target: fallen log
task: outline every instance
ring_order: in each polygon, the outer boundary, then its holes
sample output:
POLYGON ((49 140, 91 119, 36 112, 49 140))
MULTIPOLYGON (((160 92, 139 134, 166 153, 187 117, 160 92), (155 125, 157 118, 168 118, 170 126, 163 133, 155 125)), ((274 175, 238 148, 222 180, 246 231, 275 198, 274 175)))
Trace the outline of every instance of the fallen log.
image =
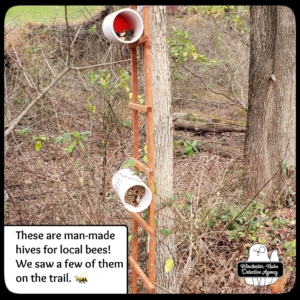
MULTIPOLYGON (((242 149, 232 147, 224 145, 224 143, 215 143, 203 142, 202 140, 192 137, 192 141, 197 140, 198 142, 197 146, 196 147, 199 152, 203 151, 208 152, 227 158, 232 158, 242 154, 242 149)), ((176 141, 181 141, 183 142, 177 144, 174 149, 175 153, 174 152, 175 156, 184 155, 183 153, 184 147, 185 149, 184 142, 187 140, 191 140, 191 137, 189 137, 175 133, 174 135, 173 133, 173 140, 176 141)))
POLYGON ((246 128, 244 124, 237 122, 229 120, 224 120, 220 118, 209 118, 198 115, 198 114, 174 112, 172 113, 172 117, 174 129, 179 130, 183 130, 194 131, 200 133, 212 132, 216 133, 231 132, 245 132, 246 128))

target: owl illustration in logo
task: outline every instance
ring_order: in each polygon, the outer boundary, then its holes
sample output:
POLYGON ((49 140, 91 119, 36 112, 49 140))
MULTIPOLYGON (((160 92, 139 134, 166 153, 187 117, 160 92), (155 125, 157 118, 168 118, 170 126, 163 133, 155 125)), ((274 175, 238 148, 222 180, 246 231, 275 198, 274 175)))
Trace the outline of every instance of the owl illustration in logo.
MULTIPOLYGON (((261 244, 255 244, 250 247, 249 252, 249 257, 247 261, 250 262, 279 262, 279 260, 277 250, 274 250, 271 254, 271 256, 269 260, 268 253, 266 246, 261 244)), ((258 286, 262 286, 269 285, 274 283, 279 279, 277 278, 270 278, 262 277, 264 278, 258 277, 247 277, 249 278, 245 278, 246 283, 250 285, 258 286)))

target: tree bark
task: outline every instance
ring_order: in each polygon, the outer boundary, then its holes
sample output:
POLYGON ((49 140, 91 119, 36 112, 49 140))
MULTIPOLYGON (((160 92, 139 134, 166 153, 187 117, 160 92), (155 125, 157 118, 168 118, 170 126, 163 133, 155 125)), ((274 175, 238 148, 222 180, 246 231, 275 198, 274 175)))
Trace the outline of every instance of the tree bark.
POLYGON ((156 193, 155 197, 156 201, 156 211, 160 209, 160 214, 156 214, 156 218, 158 223, 156 229, 156 281, 159 286, 156 286, 156 293, 168 293, 166 290, 177 293, 179 292, 177 281, 176 262, 176 251, 175 247, 174 234, 164 235, 159 232, 163 229, 173 232, 173 211, 169 208, 162 208, 162 202, 173 196, 173 149, 172 128, 171 105, 171 76, 169 66, 169 57, 167 39, 166 13, 164 6, 150 6, 150 16, 152 79, 153 110, 154 120, 154 138, 155 160, 155 171, 156 193), (169 272, 165 274, 164 267, 165 262, 168 258, 172 258, 175 262, 175 267, 169 272), (161 285, 164 289, 160 288, 161 285))
POLYGON ((282 172, 280 165, 292 170, 295 165, 295 109, 296 105, 295 88, 295 62, 296 58, 295 53, 296 37, 295 18, 291 9, 284 6, 250 6, 250 69, 249 78, 248 117, 245 144, 245 154, 251 168, 244 186, 247 192, 257 193, 267 181, 274 177, 263 190, 265 194, 265 202, 276 200, 276 196, 286 188, 289 181, 288 172, 282 172))

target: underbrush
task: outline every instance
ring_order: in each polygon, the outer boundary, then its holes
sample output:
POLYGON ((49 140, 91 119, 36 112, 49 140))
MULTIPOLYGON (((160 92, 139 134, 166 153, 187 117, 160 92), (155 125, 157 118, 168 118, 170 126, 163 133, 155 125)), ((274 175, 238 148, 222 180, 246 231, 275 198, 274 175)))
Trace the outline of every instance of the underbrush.
MULTIPOLYGON (((161 227, 156 228, 164 237, 174 233, 176 242, 176 256, 174 260, 178 273, 181 293, 256 293, 255 287, 247 285, 244 279, 236 277, 236 270, 237 262, 247 261, 251 245, 257 243, 266 245, 269 258, 272 251, 277 250, 280 261, 284 264, 285 272, 292 272, 285 287, 285 292, 293 287, 295 275, 296 252, 295 217, 295 200, 285 199, 277 208, 273 205, 264 203, 264 196, 261 192, 254 198, 244 194, 242 188, 244 164, 240 157, 230 160, 203 152, 194 154, 192 158, 187 155, 185 159, 177 159, 173 162, 176 164, 174 180, 175 195, 169 199, 165 199, 161 207, 156 213, 164 215, 164 208, 171 208, 174 216, 174 226, 172 230, 161 227)), ((147 270, 147 246, 148 236, 141 230, 139 238, 140 251, 139 258, 144 269, 147 270)), ((268 288, 263 287, 261 293, 272 293, 268 288)), ((140 293, 146 292, 140 281, 140 293)), ((147 213, 143 212, 143 216, 147 221, 147 213)), ((163 243, 163 239, 157 242, 163 243)))

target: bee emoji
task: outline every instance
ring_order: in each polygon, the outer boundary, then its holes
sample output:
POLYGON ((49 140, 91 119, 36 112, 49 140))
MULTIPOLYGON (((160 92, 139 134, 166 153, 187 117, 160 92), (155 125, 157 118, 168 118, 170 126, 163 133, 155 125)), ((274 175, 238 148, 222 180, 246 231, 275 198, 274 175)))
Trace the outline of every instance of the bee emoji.
POLYGON ((85 272, 84 271, 80 277, 76 276, 73 276, 76 278, 76 282, 83 283, 88 282, 88 281, 86 277, 87 273, 85 272))

